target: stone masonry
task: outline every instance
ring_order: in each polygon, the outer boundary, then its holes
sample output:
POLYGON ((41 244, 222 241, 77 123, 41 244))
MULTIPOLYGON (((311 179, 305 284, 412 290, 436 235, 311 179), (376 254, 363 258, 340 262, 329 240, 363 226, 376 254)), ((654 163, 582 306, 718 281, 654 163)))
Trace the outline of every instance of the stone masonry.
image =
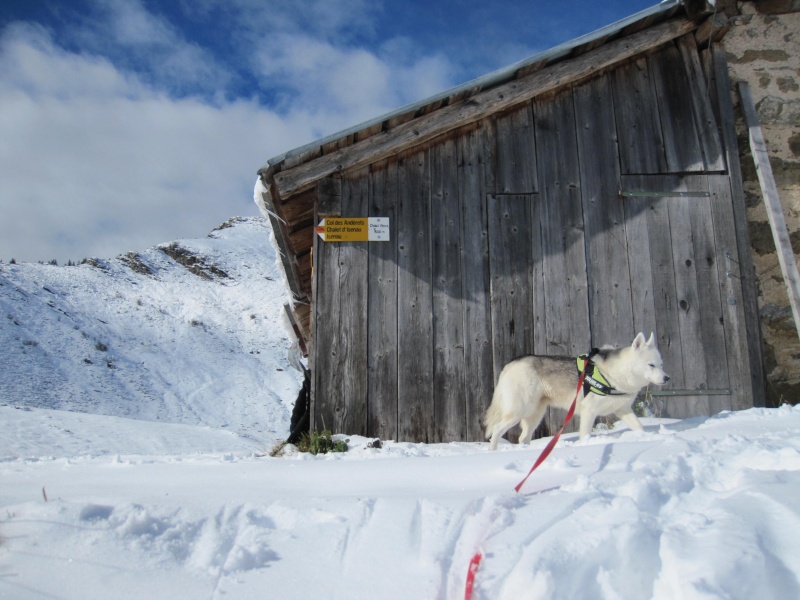
POLYGON ((757 2, 717 1, 717 11, 724 11, 729 19, 730 28, 723 38, 733 87, 732 94, 738 113, 737 128, 751 246, 758 282, 758 302, 764 346, 765 368, 767 376, 767 406, 773 406, 783 402, 800 403, 800 341, 791 310, 751 153, 746 129, 738 106, 739 98, 737 83, 743 80, 749 83, 767 145, 771 164, 796 259, 800 253, 800 0, 764 0, 757 2))

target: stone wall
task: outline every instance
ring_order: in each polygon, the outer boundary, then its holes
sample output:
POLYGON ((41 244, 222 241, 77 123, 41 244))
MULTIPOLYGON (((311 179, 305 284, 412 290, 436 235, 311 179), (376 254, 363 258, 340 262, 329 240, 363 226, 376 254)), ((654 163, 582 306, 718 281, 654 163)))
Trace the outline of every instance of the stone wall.
POLYGON ((793 319, 748 141, 747 132, 738 106, 739 98, 737 82, 743 80, 749 83, 767 145, 771 163, 796 259, 800 253, 800 0, 765 0, 758 2, 736 2, 717 0, 717 10, 727 13, 731 27, 723 39, 727 55, 733 87, 732 93, 739 117, 737 125, 752 253, 758 279, 759 303, 767 380, 767 406, 783 402, 800 403, 800 339, 793 319))

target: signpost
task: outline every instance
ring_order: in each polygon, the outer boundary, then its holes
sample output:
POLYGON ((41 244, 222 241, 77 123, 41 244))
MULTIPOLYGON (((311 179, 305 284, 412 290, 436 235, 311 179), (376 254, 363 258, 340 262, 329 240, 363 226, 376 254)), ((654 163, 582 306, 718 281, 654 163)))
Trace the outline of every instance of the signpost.
POLYGON ((354 218, 323 218, 315 230, 322 240, 328 242, 386 241, 390 241, 389 217, 354 218))

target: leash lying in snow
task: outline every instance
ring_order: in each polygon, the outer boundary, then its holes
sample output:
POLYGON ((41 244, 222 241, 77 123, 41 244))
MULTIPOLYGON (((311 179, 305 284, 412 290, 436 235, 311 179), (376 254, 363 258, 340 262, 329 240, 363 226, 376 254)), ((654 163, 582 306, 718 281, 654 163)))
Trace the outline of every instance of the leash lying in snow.
POLYGON ((479 552, 472 557, 468 570, 465 588, 465 600, 471 600, 475 577, 483 554, 479 552))
POLYGON ((587 367, 597 350, 593 349, 589 355, 584 355, 584 362, 583 369, 580 369, 580 374, 574 399, 569 409, 565 420, 560 429, 547 445, 538 458, 528 473, 514 489, 518 493, 524 484, 530 476, 550 454, 565 428, 571 420, 575 412, 577 400, 584 383, 587 367))
MULTIPOLYGON (((594 355, 599 352, 594 347, 589 354, 578 357, 578 363, 579 377, 575 396, 562 426, 556 434, 550 441, 537 459, 530 471, 514 489, 518 493, 524 484, 530 476, 550 454, 565 428, 569 423, 574 415, 578 397, 583 386, 589 364, 594 355), (583 359, 582 369, 580 363, 583 359)), ((465 600, 471 600, 475 579, 482 557, 481 551, 474 554, 470 562, 467 574, 465 588, 465 600)), ((611 393, 612 389, 601 375, 602 383, 597 384, 607 386, 605 394, 611 393)))

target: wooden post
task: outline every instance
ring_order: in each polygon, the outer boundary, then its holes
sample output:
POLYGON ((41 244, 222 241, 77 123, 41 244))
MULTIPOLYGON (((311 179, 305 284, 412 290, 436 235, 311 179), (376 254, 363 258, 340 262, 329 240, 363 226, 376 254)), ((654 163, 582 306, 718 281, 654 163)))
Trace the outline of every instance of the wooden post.
POLYGON ((775 244, 781 269, 786 286, 796 327, 800 337, 800 278, 778 194, 756 110, 750 91, 749 86, 746 82, 739 82, 739 90, 746 124, 748 128, 750 144, 775 244))

